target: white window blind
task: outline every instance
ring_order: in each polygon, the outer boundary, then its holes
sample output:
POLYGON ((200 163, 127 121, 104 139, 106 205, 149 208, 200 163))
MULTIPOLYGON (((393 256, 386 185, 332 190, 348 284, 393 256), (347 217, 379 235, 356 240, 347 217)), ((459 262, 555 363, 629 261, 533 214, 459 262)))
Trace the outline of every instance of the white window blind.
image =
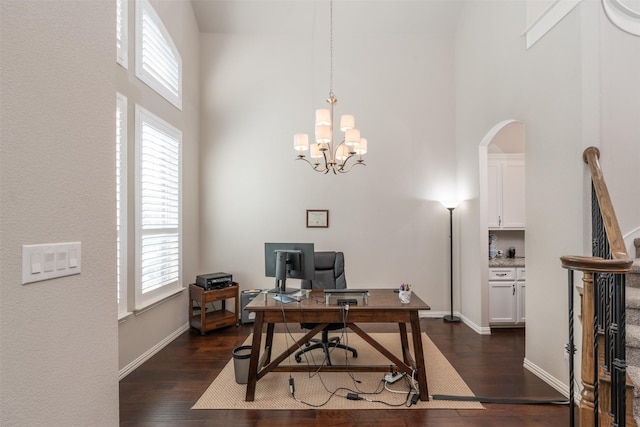
POLYGON ((116 0, 116 28, 117 58, 117 62, 125 68, 128 68, 128 0, 116 0))
POLYGON ((178 108, 182 110, 182 63, 180 55, 169 33, 151 5, 147 0, 137 0, 136 7, 136 76, 178 108))
POLYGON ((118 92, 116 102, 116 206, 117 248, 116 252, 117 258, 117 288, 118 316, 122 317, 128 312, 127 301, 127 253, 126 249, 127 235, 126 211, 127 178, 126 174, 127 166, 127 98, 118 92))
POLYGON ((136 309, 142 308, 173 293, 180 288, 181 254, 181 144, 182 136, 181 132, 140 106, 136 106, 136 134, 137 168, 136 181, 137 219, 136 256, 137 260, 136 309))

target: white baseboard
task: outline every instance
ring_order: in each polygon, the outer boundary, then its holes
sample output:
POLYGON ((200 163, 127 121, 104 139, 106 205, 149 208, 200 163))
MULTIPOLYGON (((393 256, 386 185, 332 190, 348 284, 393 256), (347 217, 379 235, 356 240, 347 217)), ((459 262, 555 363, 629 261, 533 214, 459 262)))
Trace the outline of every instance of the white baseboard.
POLYGON ((180 335, 185 332, 189 330, 190 326, 188 322, 151 348, 129 364, 119 371, 119 381, 126 377, 130 373, 140 366, 146 361, 170 343, 180 335))
MULTIPOLYGON (((462 322, 468 326, 477 333, 483 335, 490 335, 491 331, 490 327, 482 327, 476 324, 466 317, 457 312, 453 312, 454 316, 460 317, 462 322)), ((448 311, 440 311, 424 310, 419 312, 419 317, 424 318, 441 318, 451 313, 448 311)))
MULTIPOLYGON (((525 358, 523 365, 525 368, 541 379, 555 389, 565 397, 569 397, 569 387, 565 384, 525 358)), ((455 316, 459 316, 464 323, 477 333, 483 335, 491 335, 491 327, 482 327, 478 325, 465 316, 462 316, 458 313, 454 313, 455 316)), ((419 315, 422 318, 441 318, 451 313, 447 312, 427 311, 420 311, 419 315)), ((574 399, 577 403, 580 398, 580 391, 576 389, 574 392, 574 399)))
MULTIPOLYGON (((569 394, 569 387, 564 383, 551 375, 536 365, 526 358, 525 358, 523 364, 524 368, 528 370, 548 384, 555 389, 564 396, 568 398, 569 394)), ((579 391, 574 391, 574 397, 577 393, 579 395, 579 391)), ((579 401, 579 397, 576 400, 579 401)))
POLYGON ((448 312, 437 311, 427 310, 420 310, 419 313, 419 317, 422 318, 441 318, 450 313, 448 312))
POLYGON ((460 316, 463 322, 477 333, 481 335, 490 335, 491 333, 491 328, 489 327, 483 327, 473 322, 468 318, 464 316, 460 316))

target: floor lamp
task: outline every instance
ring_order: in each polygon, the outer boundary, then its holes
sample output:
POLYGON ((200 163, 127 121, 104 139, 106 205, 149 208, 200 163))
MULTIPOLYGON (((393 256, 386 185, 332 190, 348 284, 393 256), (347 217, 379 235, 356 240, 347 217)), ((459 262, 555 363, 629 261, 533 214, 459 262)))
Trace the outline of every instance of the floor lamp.
POLYGON ((452 217, 454 209, 456 208, 459 202, 447 201, 441 201, 442 205, 449 210, 450 215, 450 236, 449 234, 450 241, 450 314, 443 317, 443 321, 449 323, 460 322, 461 319, 458 317, 453 315, 453 221, 452 217))

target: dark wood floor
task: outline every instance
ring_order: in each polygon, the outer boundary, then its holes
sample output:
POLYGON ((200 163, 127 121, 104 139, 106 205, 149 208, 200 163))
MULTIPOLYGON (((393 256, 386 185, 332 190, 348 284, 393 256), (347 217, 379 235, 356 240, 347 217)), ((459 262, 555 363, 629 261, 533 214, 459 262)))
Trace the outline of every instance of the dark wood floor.
MULTIPOLYGON (((251 324, 209 332, 205 337, 193 330, 183 334, 120 382, 120 426, 340 426, 362 425, 391 427, 428 425, 434 427, 487 426, 569 426, 568 406, 549 405, 484 404, 486 410, 361 410, 355 411, 321 410, 244 411, 240 410, 189 410, 230 359, 232 349, 240 345, 251 332, 251 324)), ((420 324, 477 396, 515 398, 539 398, 562 399, 561 395, 523 367, 524 347, 524 331, 520 329, 494 330, 491 335, 480 336, 463 324, 446 324, 440 319, 423 319, 420 324)), ((368 325, 366 330, 372 332, 391 331, 388 325, 368 325)))

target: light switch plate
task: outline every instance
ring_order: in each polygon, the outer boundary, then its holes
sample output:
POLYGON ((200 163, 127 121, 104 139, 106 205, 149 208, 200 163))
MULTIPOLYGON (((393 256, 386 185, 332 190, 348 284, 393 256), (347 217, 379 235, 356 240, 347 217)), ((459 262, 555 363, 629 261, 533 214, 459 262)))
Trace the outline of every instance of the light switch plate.
POLYGON ((29 245, 22 245, 22 284, 24 284, 77 274, 81 273, 81 242, 67 242, 65 243, 60 243, 29 245))

